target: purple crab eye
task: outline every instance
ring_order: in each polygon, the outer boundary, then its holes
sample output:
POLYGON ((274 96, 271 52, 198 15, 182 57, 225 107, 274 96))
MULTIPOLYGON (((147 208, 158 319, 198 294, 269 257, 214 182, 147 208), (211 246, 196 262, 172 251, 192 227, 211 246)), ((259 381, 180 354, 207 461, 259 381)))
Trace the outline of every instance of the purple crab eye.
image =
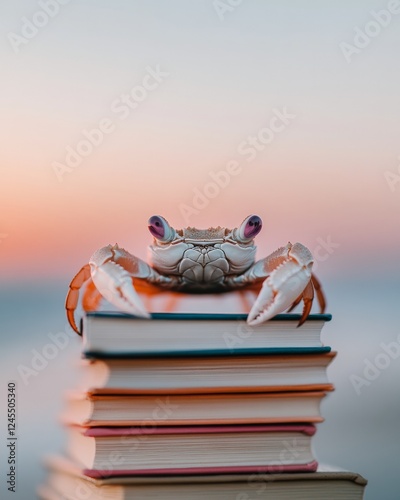
POLYGON ((168 241, 173 237, 174 232, 165 219, 161 216, 155 215, 150 218, 148 222, 148 226, 149 230, 154 237, 158 240, 163 242, 168 241))
POLYGON ((149 219, 148 223, 148 227, 152 235, 157 238, 163 238, 165 234, 165 230, 163 224, 163 222, 159 216, 153 216, 149 219))
POLYGON ((253 239, 261 230, 262 226, 262 222, 260 217, 256 215, 251 215, 245 219, 239 229, 238 235, 240 240, 244 241, 253 239))

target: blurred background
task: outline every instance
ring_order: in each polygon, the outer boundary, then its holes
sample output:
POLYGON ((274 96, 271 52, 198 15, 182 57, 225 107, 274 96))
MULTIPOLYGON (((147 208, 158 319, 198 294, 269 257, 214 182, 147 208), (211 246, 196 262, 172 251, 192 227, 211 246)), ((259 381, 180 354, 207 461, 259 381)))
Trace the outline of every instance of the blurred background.
MULTIPOLYGON (((398 499, 400 335, 398 312, 400 293, 400 154, 399 43, 400 3, 383 1, 345 2, 234 0, 163 1, 101 0, 2 1, 0 21, 1 88, 0 209, 0 257, 1 399, 5 402, 7 381, 18 382, 18 490, 16 495, 6 491, 5 438, 1 443, 1 498, 33 498, 35 489, 44 476, 41 457, 63 449, 64 434, 57 420, 65 389, 74 387, 81 340, 66 326, 64 300, 69 281, 97 247, 117 242, 143 259, 151 239, 146 226, 151 214, 164 215, 174 227, 238 226, 250 212, 262 216, 264 229, 257 238, 258 254, 261 258, 288 241, 301 241, 315 253, 317 273, 324 285, 333 321, 324 328, 324 342, 340 353, 328 372, 337 389, 323 402, 324 423, 320 425, 314 442, 318 460, 363 474, 369 481, 366 499, 398 499), (65 346, 54 348, 54 336, 61 331, 69 335, 65 346), (44 351, 47 359, 36 361, 44 351)), ((235 298, 181 304, 182 310, 236 310, 235 298)), ((1 427, 6 434, 5 403, 1 413, 1 427)))

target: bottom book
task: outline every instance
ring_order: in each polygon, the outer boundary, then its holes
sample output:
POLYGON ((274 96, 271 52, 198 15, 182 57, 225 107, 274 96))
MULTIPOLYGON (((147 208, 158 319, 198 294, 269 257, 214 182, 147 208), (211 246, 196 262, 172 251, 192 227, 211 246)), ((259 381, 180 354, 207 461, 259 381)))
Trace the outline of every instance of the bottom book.
POLYGON ((251 500, 362 500, 367 482, 362 476, 352 472, 327 470, 305 473, 271 473, 210 475, 134 477, 110 477, 106 479, 96 479, 83 475, 78 467, 72 462, 61 457, 53 457, 46 462, 50 472, 47 484, 39 488, 38 495, 43 500, 75 500, 79 499, 92 500, 104 500, 108 499, 123 500, 155 499, 175 500, 251 500))

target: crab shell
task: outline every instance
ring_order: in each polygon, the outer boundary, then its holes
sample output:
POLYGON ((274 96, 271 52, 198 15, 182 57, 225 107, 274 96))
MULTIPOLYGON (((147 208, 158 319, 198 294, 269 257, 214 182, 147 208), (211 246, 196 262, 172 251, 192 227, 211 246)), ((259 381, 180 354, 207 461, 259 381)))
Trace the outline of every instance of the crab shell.
MULTIPOLYGON (((232 230, 220 227, 201 230, 189 227, 179 231, 172 229, 165 220, 158 216, 166 226, 164 234, 168 234, 167 241, 163 242, 155 237, 153 245, 149 246, 148 263, 161 274, 178 276, 182 279, 180 285, 183 290, 195 292, 205 292, 216 291, 229 288, 226 283, 226 277, 241 275, 255 263, 256 247, 253 240, 254 236, 247 238, 241 235, 241 228, 232 230)), ((256 216, 247 217, 242 225, 246 226, 251 218, 256 216)), ((260 223, 254 233, 258 233, 261 228, 260 223)))

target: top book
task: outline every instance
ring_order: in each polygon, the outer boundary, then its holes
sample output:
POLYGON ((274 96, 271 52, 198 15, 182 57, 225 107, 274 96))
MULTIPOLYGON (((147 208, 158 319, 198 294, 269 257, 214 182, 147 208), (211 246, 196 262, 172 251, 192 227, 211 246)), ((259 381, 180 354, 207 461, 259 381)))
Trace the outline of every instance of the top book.
POLYGON ((328 352, 330 348, 324 347, 321 341, 321 331, 325 322, 331 321, 331 314, 312 314, 300 328, 296 328, 300 318, 300 314, 281 314, 261 325, 249 326, 246 322, 247 314, 202 314, 180 313, 153 313, 150 320, 120 313, 95 312, 86 314, 83 321, 84 354, 89 357, 174 355, 179 356, 196 355, 247 354, 263 352, 268 353, 299 353, 328 352))

